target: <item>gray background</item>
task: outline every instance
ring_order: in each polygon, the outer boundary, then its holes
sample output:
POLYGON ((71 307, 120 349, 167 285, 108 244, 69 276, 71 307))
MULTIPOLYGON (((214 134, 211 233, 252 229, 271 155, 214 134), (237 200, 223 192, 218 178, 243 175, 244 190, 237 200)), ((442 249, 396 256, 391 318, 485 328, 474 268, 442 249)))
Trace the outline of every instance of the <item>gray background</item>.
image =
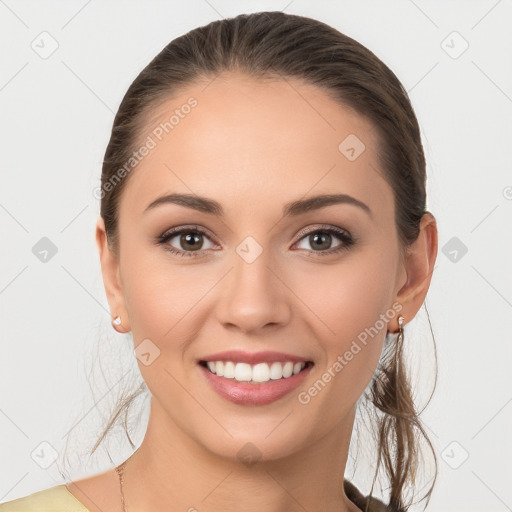
MULTIPOLYGON (((435 395, 422 416, 439 456, 439 477, 429 510, 512 511, 512 453, 511 318, 512 298, 511 245, 512 175, 511 171, 512 111, 512 2, 501 0, 455 2, 439 1, 214 1, 166 2, 88 1, 48 2, 0 0, 0 80, 2 185, 0 189, 1 250, 0 311, 2 323, 0 357, 0 503, 64 482, 58 470, 67 442, 73 479, 105 470, 132 453, 118 429, 110 443, 111 461, 103 448, 95 461, 80 454, 93 445, 113 403, 138 375, 129 339, 112 331, 94 238, 94 225, 100 209, 92 190, 99 185, 100 167, 115 112, 123 94, 138 72, 173 38, 209 21, 246 12, 277 10, 314 17, 328 23, 366 45, 394 70, 408 91, 420 122, 428 165, 428 206, 439 222, 439 252, 427 304, 438 350, 439 378, 435 395), (57 249, 40 261, 49 245, 57 249)), ((429 397, 432 381, 432 338, 424 309, 405 329, 417 378, 420 405, 429 397)), ((145 426, 144 417, 134 420, 139 442, 145 426)), ((364 471, 354 481, 368 493, 364 471)))

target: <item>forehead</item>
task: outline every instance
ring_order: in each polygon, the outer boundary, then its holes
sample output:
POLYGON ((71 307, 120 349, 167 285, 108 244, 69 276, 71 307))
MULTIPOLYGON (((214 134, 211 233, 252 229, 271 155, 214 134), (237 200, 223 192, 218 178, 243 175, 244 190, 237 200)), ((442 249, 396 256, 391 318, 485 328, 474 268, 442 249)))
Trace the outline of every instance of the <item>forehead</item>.
POLYGON ((374 126, 367 119, 333 99, 316 86, 292 79, 261 80, 235 73, 224 73, 215 78, 189 85, 150 111, 145 120, 145 127, 139 135, 139 146, 146 144, 152 148, 137 163, 121 199, 140 212, 157 196, 174 191, 209 196, 226 203, 257 206, 263 197, 275 200, 279 206, 291 199, 319 193, 347 193, 383 208, 392 200, 391 190, 380 174, 377 153, 378 137, 374 126))

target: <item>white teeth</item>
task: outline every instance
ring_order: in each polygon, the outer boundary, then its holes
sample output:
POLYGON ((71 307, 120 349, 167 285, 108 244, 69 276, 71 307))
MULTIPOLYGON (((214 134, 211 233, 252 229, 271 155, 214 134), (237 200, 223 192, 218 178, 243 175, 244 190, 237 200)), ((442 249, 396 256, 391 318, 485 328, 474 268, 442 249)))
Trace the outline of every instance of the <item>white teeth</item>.
POLYGON ((225 362, 223 368, 223 376, 227 378, 234 378, 235 376, 235 367, 234 363, 229 361, 230 362, 225 362))
POLYGON ((282 373, 284 378, 290 377, 293 373, 293 368, 294 366, 292 362, 286 362, 284 366, 283 367, 282 373))
POLYGON ((265 382, 269 380, 270 378, 270 372, 268 364, 264 363, 259 363, 254 366, 252 370, 252 379, 256 382, 265 382))
POLYGON ((211 372, 226 378, 255 383, 269 382, 269 380, 277 380, 283 378, 287 378, 297 374, 305 367, 305 362, 294 363, 289 361, 284 363, 274 362, 270 365, 267 363, 260 363, 253 365, 246 363, 235 363, 231 361, 208 361, 207 366, 211 372))
POLYGON ((282 367, 281 363, 277 362, 273 362, 271 366, 270 367, 270 379, 276 380, 282 378, 282 367))
MULTIPOLYGON (((235 367, 234 378, 238 381, 250 381, 252 378, 252 373, 251 366, 246 363, 237 363, 235 367)), ((226 366, 231 363, 231 364, 235 364, 230 362, 226 362, 226 366)))

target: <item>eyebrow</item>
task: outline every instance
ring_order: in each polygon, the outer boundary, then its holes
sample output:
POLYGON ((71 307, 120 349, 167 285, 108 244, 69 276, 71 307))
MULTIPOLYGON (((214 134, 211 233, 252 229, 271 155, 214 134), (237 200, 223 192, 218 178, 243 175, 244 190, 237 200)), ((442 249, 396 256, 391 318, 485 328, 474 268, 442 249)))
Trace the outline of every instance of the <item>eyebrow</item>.
MULTIPOLYGON (((370 209, 366 204, 355 198, 349 195, 343 194, 331 194, 327 195, 319 195, 308 198, 286 203, 283 208, 283 217, 295 216, 336 204, 348 204, 356 206, 362 209, 371 217, 372 213, 370 209)), ((224 217, 224 211, 220 203, 212 199, 191 194, 172 193, 158 198, 152 202, 145 208, 144 213, 149 211, 160 205, 167 204, 175 204, 220 217, 224 217)))

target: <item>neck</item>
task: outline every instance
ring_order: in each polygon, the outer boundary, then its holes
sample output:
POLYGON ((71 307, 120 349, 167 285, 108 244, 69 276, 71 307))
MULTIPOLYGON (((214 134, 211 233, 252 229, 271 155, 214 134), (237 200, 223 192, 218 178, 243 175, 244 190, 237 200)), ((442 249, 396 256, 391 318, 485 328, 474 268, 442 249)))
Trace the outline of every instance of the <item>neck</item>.
POLYGON ((252 462, 222 458, 206 449, 177 427, 152 396, 150 417, 145 437, 140 447, 128 460, 124 472, 124 494, 127 512, 151 512, 169 510, 169 504, 173 504, 173 509, 186 511, 205 510, 215 512, 230 509, 236 504, 245 511, 260 511, 275 512, 288 511, 361 512, 346 496, 343 489, 343 479, 355 412, 355 408, 331 432, 298 453, 274 460, 259 460, 252 462))

